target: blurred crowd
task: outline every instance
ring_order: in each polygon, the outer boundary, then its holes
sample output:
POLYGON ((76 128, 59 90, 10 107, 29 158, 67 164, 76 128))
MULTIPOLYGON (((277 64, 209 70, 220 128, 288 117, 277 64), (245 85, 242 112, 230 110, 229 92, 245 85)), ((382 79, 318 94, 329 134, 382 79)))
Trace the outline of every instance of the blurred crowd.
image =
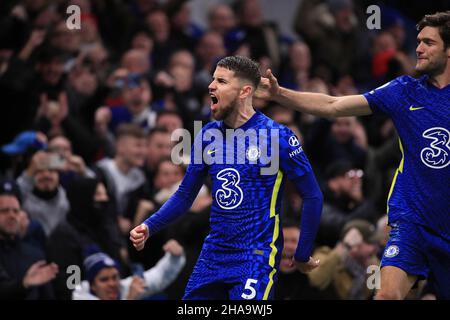
MULTIPOLYGON (((283 87, 335 95, 362 93, 403 74, 414 75, 416 22, 426 11, 419 3, 403 10, 396 5, 401 1, 373 1, 381 6, 381 30, 369 30, 366 25, 368 1, 336 0, 312 0, 292 1, 293 35, 282 34, 276 21, 268 21, 259 0, 248 0, 205 2, 207 9, 206 28, 192 20, 190 1, 174 0, 21 0, 0 3, 0 97, 2 107, 0 145, 0 298, 37 299, 180 299, 208 231, 211 198, 207 181, 189 212, 166 230, 152 237, 143 251, 135 251, 128 240, 129 231, 157 210, 176 190, 184 174, 185 165, 176 165, 171 161, 172 133, 182 127, 193 133, 193 121, 211 121, 208 87, 217 61, 227 55, 245 55, 259 62, 263 72, 270 67, 283 87), (76 4, 81 10, 81 29, 68 29, 66 8, 76 4), (70 266, 79 266, 82 281, 71 287, 70 266)), ((275 120, 290 127, 300 138, 323 190, 325 203, 314 255, 320 258, 321 266, 307 276, 289 267, 289 263, 282 260, 276 294, 277 299, 371 299, 374 289, 367 286, 367 267, 378 264, 388 236, 386 203, 393 174, 401 159, 397 135, 391 120, 381 114, 358 118, 351 117, 328 120, 294 112, 274 103, 256 100, 254 106, 275 120)), ((283 257, 292 256, 300 234, 299 225, 302 200, 287 183, 282 214, 285 243, 283 257)), ((422 283, 410 299, 433 296, 422 283)), ((432 3, 439 10, 446 9, 444 0, 432 3)))

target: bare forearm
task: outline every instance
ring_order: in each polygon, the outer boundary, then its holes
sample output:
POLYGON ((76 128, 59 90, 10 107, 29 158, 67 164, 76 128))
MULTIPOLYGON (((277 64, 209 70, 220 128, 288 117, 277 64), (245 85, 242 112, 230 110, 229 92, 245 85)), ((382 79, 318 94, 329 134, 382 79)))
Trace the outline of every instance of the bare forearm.
POLYGON ((298 111, 321 117, 361 116, 362 115, 367 115, 371 113, 367 100, 362 95, 358 95, 335 97, 329 95, 318 93, 301 92, 295 91, 281 87, 278 94, 274 97, 274 101, 282 105, 298 111))
POLYGON ((281 87, 278 95, 274 96, 274 101, 282 105, 295 110, 306 113, 311 114, 322 117, 333 117, 332 103, 337 98, 328 95, 316 93, 310 93, 294 91, 286 88, 281 87))

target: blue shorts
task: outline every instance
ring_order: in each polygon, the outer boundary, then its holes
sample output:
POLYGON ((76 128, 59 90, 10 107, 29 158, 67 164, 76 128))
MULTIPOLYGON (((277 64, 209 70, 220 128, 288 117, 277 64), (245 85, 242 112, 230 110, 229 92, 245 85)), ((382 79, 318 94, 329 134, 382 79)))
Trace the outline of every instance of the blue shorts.
POLYGON ((259 256, 247 255, 244 260, 242 254, 213 254, 202 251, 187 285, 183 299, 188 300, 268 300, 273 299, 274 283, 277 278, 278 272, 268 264, 269 260, 259 256))
POLYGON ((390 266, 398 267, 410 275, 417 276, 421 279, 427 278, 434 289, 437 296, 441 299, 450 299, 450 242, 419 225, 402 221, 391 224, 392 229, 390 233, 390 238, 384 251, 381 263, 381 267, 390 266))

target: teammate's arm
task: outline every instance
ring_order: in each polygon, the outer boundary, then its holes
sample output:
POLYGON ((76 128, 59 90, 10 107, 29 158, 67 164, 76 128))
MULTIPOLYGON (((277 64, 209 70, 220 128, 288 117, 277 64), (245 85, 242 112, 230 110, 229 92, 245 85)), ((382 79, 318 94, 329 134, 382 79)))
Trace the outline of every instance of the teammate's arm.
POLYGON ((368 115, 372 113, 367 100, 363 95, 351 95, 338 97, 317 93, 298 92, 279 86, 278 81, 269 69, 266 73, 267 78, 262 77, 255 96, 259 98, 273 100, 281 105, 285 106, 298 111, 322 117, 360 116, 364 115, 368 115))

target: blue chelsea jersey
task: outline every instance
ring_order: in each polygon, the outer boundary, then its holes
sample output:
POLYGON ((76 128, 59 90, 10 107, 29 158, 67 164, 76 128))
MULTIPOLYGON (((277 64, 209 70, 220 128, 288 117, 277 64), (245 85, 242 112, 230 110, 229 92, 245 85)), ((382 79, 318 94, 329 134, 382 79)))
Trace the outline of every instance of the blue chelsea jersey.
POLYGON ((322 206, 322 195, 307 158, 298 139, 290 129, 275 122, 261 113, 257 111, 247 122, 237 129, 228 128, 222 121, 208 123, 196 136, 191 153, 191 162, 177 191, 160 209, 144 222, 148 226, 150 234, 154 234, 172 222, 189 209, 198 193, 206 177, 210 175, 212 182, 212 203, 210 219, 211 232, 205 240, 202 252, 215 253, 220 257, 236 254, 238 260, 250 260, 259 256, 261 261, 269 259, 271 267, 277 265, 283 245, 280 226, 280 215, 281 195, 285 178, 291 180, 303 199, 300 238, 294 258, 301 263, 309 260, 319 225, 322 206))
POLYGON ((450 85, 440 89, 432 85, 426 76, 417 79, 407 76, 402 76, 370 92, 364 94, 372 110, 384 112, 390 116, 399 134, 402 159, 393 180, 388 200, 388 214, 390 223, 402 220, 420 224, 450 241, 450 95, 450 85))
POLYGON ((276 248, 281 253, 282 245, 279 214, 283 185, 286 177, 293 180, 311 171, 311 167, 295 134, 288 128, 275 122, 261 113, 257 111, 244 125, 237 129, 228 128, 223 121, 218 121, 207 124, 202 131, 202 143, 197 145, 201 145, 201 154, 194 146, 192 150, 191 163, 188 170, 197 170, 210 175, 212 182, 212 195, 213 201, 210 218, 211 232, 205 240, 205 249, 212 248, 220 248, 224 250, 248 251, 250 253, 259 252, 266 257, 276 248), (202 161, 196 158, 199 154, 205 157, 202 161))

